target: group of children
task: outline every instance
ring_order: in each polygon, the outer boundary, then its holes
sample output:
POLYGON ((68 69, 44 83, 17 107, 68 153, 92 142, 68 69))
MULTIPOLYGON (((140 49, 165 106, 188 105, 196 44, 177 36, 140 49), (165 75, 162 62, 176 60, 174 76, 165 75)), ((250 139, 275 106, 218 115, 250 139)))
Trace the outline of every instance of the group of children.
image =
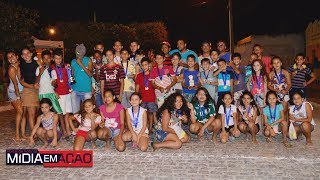
POLYGON ((162 50, 149 52, 147 57, 137 42, 131 42, 129 50, 123 49, 121 42, 116 41, 112 50, 104 50, 104 46, 100 43, 95 46, 93 57, 85 57, 86 50, 83 45, 78 45, 75 52, 77 57, 68 64, 64 63, 62 51, 57 49, 52 52, 45 50, 41 53, 42 61, 33 60, 31 51, 27 48, 23 49, 20 62, 17 52, 9 51, 6 56, 10 65, 8 71, 10 82, 8 89, 8 95, 16 111, 16 132, 15 141, 29 140, 30 145, 35 145, 35 137, 44 142, 44 149, 50 144, 56 147, 61 137, 68 139, 70 135, 75 135, 73 150, 82 150, 86 142, 92 142, 92 147, 96 148, 95 140, 99 139, 106 142, 106 149, 110 149, 111 140, 118 151, 124 151, 126 147, 126 142, 132 142, 132 147, 137 147, 142 151, 148 151, 149 137, 153 132, 156 140, 151 142, 152 149, 166 148, 177 149, 190 140, 190 135, 195 133, 201 141, 207 135, 212 136, 212 142, 217 143, 219 133, 222 144, 233 140, 243 132, 248 140, 251 134, 253 144, 258 142, 256 137, 259 132, 265 136, 267 142, 271 142, 273 137, 282 132, 283 143, 287 147, 292 146, 287 140, 289 125, 294 127, 294 131, 299 139, 302 134, 306 137, 306 144, 312 144, 311 135, 315 125, 312 114, 312 105, 305 100, 306 87, 315 80, 315 76, 305 64, 304 54, 296 54, 295 63, 287 70, 283 69, 281 57, 275 57, 262 56, 262 49, 261 45, 255 45, 248 65, 244 66, 241 61, 241 55, 237 53, 231 54, 223 50, 224 42, 220 41, 217 45, 218 51, 208 51, 209 42, 202 43, 204 53, 198 57, 193 51, 186 49, 186 42, 180 39, 177 44, 178 49, 169 52, 171 45, 167 42, 162 43, 162 50), (30 126, 31 136, 27 137, 25 132, 27 119, 30 126), (36 118, 36 110, 40 103, 40 115, 36 118))

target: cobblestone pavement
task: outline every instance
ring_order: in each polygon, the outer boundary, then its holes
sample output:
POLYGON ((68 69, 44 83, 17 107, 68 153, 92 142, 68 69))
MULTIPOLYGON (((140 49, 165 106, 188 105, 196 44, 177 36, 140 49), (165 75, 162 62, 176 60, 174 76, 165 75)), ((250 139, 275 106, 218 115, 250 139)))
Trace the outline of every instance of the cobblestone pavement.
MULTIPOLYGON (((0 112, 0 127, 2 127, 0 134, 0 162, 0 179, 105 179, 320 179, 320 130, 316 127, 313 133, 313 141, 314 145, 311 147, 305 147, 305 139, 299 142, 293 141, 293 148, 286 148, 282 145, 280 136, 275 139, 274 143, 266 143, 262 136, 257 137, 261 144, 256 145, 245 141, 243 136, 232 142, 225 144, 220 144, 214 145, 211 141, 198 142, 195 138, 189 143, 183 145, 182 149, 176 150, 161 149, 153 153, 150 147, 147 152, 142 153, 136 149, 132 149, 128 146, 125 152, 117 152, 114 147, 110 150, 106 152, 103 147, 102 143, 98 142, 98 149, 94 150, 94 166, 91 168, 44 168, 41 166, 5 166, 5 149, 12 148, 28 148, 27 143, 16 144, 11 140, 14 135, 14 111, 0 112)), ((61 139, 58 149, 72 149, 72 143, 61 139)), ((316 107, 315 114, 317 118, 316 123, 320 125, 319 111, 320 113, 320 107, 316 107)), ((86 144, 85 149, 91 148, 89 144, 86 144)), ((41 146, 40 142, 37 147, 41 146)))

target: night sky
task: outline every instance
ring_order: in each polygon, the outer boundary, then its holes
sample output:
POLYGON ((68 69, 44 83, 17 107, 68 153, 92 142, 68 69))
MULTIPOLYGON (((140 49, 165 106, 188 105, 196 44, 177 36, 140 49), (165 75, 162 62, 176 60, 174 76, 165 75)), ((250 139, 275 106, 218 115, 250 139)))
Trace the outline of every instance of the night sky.
MULTIPOLYGON (((184 38, 188 40, 191 47, 198 47, 202 41, 207 39, 215 43, 217 40, 224 39, 228 41, 228 13, 226 0, 207 0, 205 5, 195 5, 205 0, 139 0, 135 1, 131 0, 126 1, 122 0, 83 0, 79 1, 69 0, 51 0, 47 1, 41 0, 7 0, 10 2, 31 8, 36 9, 40 12, 40 26, 51 24, 52 25, 58 21, 92 21, 93 17, 93 12, 95 9, 98 22, 128 23, 133 22, 162 20, 167 25, 169 33, 169 40, 172 42, 179 38, 184 38)), ((264 34, 303 33, 309 22, 320 19, 319 7, 319 0, 309 0, 305 1, 295 0, 233 0, 234 32, 235 42, 251 34, 264 34)))

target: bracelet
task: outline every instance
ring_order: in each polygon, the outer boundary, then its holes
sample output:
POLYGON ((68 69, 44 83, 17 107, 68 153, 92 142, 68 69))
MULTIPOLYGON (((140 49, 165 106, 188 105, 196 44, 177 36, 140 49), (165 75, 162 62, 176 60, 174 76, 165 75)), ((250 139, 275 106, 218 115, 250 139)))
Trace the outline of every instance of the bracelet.
POLYGON ((18 97, 15 99, 20 100, 20 97, 18 97))

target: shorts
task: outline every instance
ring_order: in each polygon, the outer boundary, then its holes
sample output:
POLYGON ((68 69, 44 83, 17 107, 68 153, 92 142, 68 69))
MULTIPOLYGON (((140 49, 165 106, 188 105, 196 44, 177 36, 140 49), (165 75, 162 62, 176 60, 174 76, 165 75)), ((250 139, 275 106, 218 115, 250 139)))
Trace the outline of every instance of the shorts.
POLYGON ((105 127, 106 128, 109 130, 110 130, 111 134, 111 137, 109 138, 114 139, 114 137, 118 136, 120 133, 120 129, 111 128, 105 127))
MULTIPOLYGON (((234 125, 230 125, 232 126, 227 127, 229 128, 225 127, 226 132, 230 132, 231 129, 234 128, 234 125)), ((221 130, 222 132, 222 129, 221 130)))
POLYGON ((58 100, 64 116, 66 114, 68 113, 72 113, 72 109, 71 94, 69 93, 70 94, 63 95, 59 95, 59 99, 58 100))
POLYGON ((25 86, 22 92, 22 106, 27 107, 37 107, 39 106, 38 91, 37 89, 27 88, 25 86))
MULTIPOLYGON (((58 142, 61 138, 63 134, 61 131, 57 131, 57 140, 58 142)), ((48 143, 51 143, 53 139, 54 138, 50 138, 48 141, 48 143)))
MULTIPOLYGON (((17 97, 15 91, 10 89, 7 89, 8 99, 10 102, 16 101, 17 99, 17 97)), ((20 93, 20 98, 21 96, 21 91, 20 93)))
POLYGON ((158 107, 156 103, 154 102, 142 102, 141 107, 145 108, 146 110, 147 108, 147 112, 151 112, 152 113, 157 111, 158 107))
POLYGON ((92 97, 92 93, 90 92, 82 92, 72 91, 71 95, 72 99, 71 104, 72 102, 72 111, 74 114, 79 112, 80 110, 81 102, 85 101, 86 99, 90 99, 92 97))
POLYGON ((40 102, 43 98, 47 98, 51 100, 54 111, 58 114, 62 114, 63 112, 60 106, 59 102, 55 93, 50 93, 46 94, 39 94, 39 98, 40 102))
POLYGON ((130 97, 133 92, 123 92, 123 94, 122 98, 121 103, 124 108, 128 108, 131 107, 130 101, 130 97))
POLYGON ((86 132, 88 131, 78 130, 76 134, 76 137, 84 137, 86 140, 87 134, 89 132, 86 132))
POLYGON ((169 133, 166 132, 162 130, 156 130, 155 135, 157 140, 161 142, 165 141, 165 140, 169 133))
POLYGON ((253 97, 254 95, 254 99, 258 107, 263 108, 265 103, 264 98, 265 100, 265 95, 262 93, 258 94, 254 94, 253 97))

